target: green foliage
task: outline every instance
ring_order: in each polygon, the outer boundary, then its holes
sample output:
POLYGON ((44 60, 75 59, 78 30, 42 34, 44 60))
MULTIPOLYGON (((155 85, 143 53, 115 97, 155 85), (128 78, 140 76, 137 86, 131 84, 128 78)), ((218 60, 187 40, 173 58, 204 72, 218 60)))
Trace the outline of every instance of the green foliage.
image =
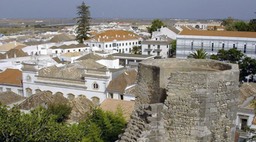
POLYGON ((227 50, 222 49, 218 51, 217 55, 211 55, 210 58, 213 59, 223 61, 227 61, 233 63, 238 63, 244 56, 244 55, 241 51, 234 48, 227 50))
POLYGON ((156 31, 163 26, 165 26, 165 25, 161 20, 157 19, 156 19, 152 21, 152 23, 151 27, 148 27, 148 32, 152 34, 152 32, 156 31))
MULTIPOLYGON (((103 110, 99 109, 95 109, 91 115, 89 117, 86 122, 87 123, 94 124, 100 129, 94 129, 97 130, 95 131, 100 130, 100 132, 96 132, 92 135, 101 134, 100 137, 104 142, 112 142, 117 140, 118 139, 118 135, 123 132, 123 130, 126 124, 126 122, 122 114, 123 113, 118 112, 114 113, 110 112, 104 112, 103 110)), ((89 131, 92 129, 91 127, 95 127, 94 125, 90 125, 90 127, 86 127, 85 132, 89 133, 87 134, 93 133, 89 131)))
POLYGON ((223 26, 225 26, 225 29, 228 31, 249 31, 256 32, 256 20, 254 19, 253 19, 249 21, 251 22, 247 23, 243 21, 235 21, 233 18, 229 17, 228 18, 223 20, 222 23, 223 26))
POLYGON ((202 49, 198 49, 194 52, 189 55, 189 57, 197 59, 206 59, 207 55, 207 54, 204 49, 200 48, 202 49))
POLYGON ((256 74, 256 60, 249 57, 245 57, 244 59, 239 62, 240 74, 240 80, 244 80, 246 76, 256 74))
POLYGON ((71 113, 72 107, 66 104, 53 104, 55 103, 49 105, 47 110, 49 114, 56 115, 56 121, 60 123, 63 122, 68 119, 69 114, 71 113))
POLYGON ((256 74, 256 60, 249 57, 247 57, 239 50, 232 48, 233 49, 225 50, 222 49, 218 51, 217 55, 211 55, 210 58, 216 60, 228 62, 233 63, 238 63, 240 71, 240 81, 244 80, 246 76, 256 74))
POLYGON ((65 142, 70 141, 75 142, 79 141, 90 142, 104 142, 113 141, 117 140, 118 136, 123 130, 126 123, 122 115, 119 111, 118 113, 105 112, 99 109, 94 110, 94 112, 83 122, 76 124, 72 124, 72 125, 64 123, 57 123, 56 119, 58 115, 50 113, 47 109, 40 107, 33 110, 29 113, 23 113, 18 109, 14 107, 8 110, 6 106, 0 106, 0 141, 22 142, 33 141, 37 142, 42 141, 56 141, 65 142))
POLYGON ((175 40, 174 40, 170 43, 171 47, 169 50, 170 56, 170 57, 174 57, 176 54, 176 45, 177 41, 175 40))
POLYGON ((88 39, 89 24, 90 26, 89 20, 91 19, 90 15, 89 6, 86 6, 84 2, 83 1, 81 5, 77 7, 77 13, 78 17, 75 19, 77 19, 77 23, 78 25, 76 29, 76 33, 77 33, 76 39, 79 43, 83 43, 84 41, 84 40, 88 39))
POLYGON ((132 49, 132 54, 141 54, 141 46, 133 46, 132 49))
POLYGON ((249 30, 253 32, 256 32, 256 19, 252 19, 251 21, 250 19, 249 26, 249 30))

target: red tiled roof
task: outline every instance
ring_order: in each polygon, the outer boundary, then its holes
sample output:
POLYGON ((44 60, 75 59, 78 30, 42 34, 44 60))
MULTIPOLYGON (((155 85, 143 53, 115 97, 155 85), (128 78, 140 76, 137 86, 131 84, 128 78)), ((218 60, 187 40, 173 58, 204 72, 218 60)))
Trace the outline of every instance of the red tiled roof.
POLYGON ((105 31, 101 33, 100 33, 93 37, 94 40, 101 42, 110 42, 115 40, 118 41, 131 40, 135 40, 141 38, 136 34, 134 33, 129 31, 119 30, 108 30, 106 31, 105 31))
POLYGON ((0 84, 11 85, 18 86, 22 86, 22 72, 20 70, 16 69, 6 69, 4 72, 0 73, 0 84))

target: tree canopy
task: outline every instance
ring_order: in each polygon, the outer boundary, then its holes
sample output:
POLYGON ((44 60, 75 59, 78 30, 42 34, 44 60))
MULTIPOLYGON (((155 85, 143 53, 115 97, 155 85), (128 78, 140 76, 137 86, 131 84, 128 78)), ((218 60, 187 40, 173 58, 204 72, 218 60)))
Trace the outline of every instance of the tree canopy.
MULTIPOLYGON (((126 124, 125 119, 122 114, 121 109, 115 113, 110 112, 106 112, 100 109, 96 109, 83 121, 77 124, 59 123, 57 118, 60 116, 57 112, 41 107, 35 109, 28 113, 23 113, 16 107, 9 109, 5 106, 0 105, 0 141, 24 142, 31 141, 55 141, 64 142, 71 141, 77 142, 81 141, 86 142, 110 142, 114 141, 118 139, 118 135, 123 132, 123 130, 126 124)), ((53 106, 58 109, 54 109, 62 112, 66 112, 67 107, 59 106, 53 106)))
POLYGON ((77 13, 78 17, 76 18, 78 26, 77 25, 76 32, 76 39, 79 43, 83 43, 84 41, 84 40, 88 39, 88 35, 89 27, 90 23, 89 23, 91 18, 90 15, 89 6, 85 5, 85 4, 83 1, 81 5, 77 7, 77 13))
POLYGON ((228 62, 233 63, 237 63, 239 65, 240 73, 240 81, 245 80, 246 75, 247 76, 256 74, 256 60, 251 58, 244 55, 241 51, 234 48, 227 50, 222 50, 224 49, 219 50, 217 54, 215 55, 211 55, 210 58, 216 60, 228 62))
POLYGON ((141 54, 141 46, 133 46, 132 49, 131 53, 132 51, 132 54, 141 54))
POLYGON ((157 19, 156 19, 152 21, 151 27, 148 27, 148 32, 152 34, 152 32, 156 31, 163 26, 165 26, 165 25, 161 20, 157 19))
POLYGON ((169 50, 169 56, 171 57, 175 57, 176 53, 176 45, 177 41, 175 40, 173 40, 170 44, 171 48, 169 50))
POLYGON ((221 24, 222 25, 226 27, 224 28, 228 31, 249 31, 256 32, 256 19, 249 20, 251 21, 248 23, 245 22, 240 20, 235 20, 231 17, 227 17, 229 18, 223 20, 221 24))

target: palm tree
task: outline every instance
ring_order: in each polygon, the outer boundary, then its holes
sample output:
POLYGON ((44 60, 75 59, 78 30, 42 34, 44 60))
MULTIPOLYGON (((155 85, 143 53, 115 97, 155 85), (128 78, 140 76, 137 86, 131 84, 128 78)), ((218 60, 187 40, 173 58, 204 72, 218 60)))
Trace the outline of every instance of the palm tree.
POLYGON ((189 55, 189 57, 197 59, 206 59, 207 55, 207 54, 204 49, 200 48, 202 49, 198 49, 194 52, 189 55))
POLYGON ((134 54, 141 54, 141 47, 139 46, 134 46, 132 49, 131 53, 134 54))

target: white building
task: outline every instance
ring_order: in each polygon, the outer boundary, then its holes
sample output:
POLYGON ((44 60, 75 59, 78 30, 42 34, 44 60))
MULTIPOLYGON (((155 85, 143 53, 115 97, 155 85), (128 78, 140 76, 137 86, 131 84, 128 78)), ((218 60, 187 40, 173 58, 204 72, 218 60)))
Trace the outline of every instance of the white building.
POLYGON ((156 57, 157 58, 168 58, 169 54, 170 44, 171 41, 167 40, 163 41, 165 40, 145 40, 147 41, 142 41, 142 46, 141 51, 142 49, 142 55, 152 55, 156 57))
POLYGON ((107 97, 106 88, 113 76, 115 76, 115 73, 119 73, 123 68, 119 66, 118 59, 113 59, 112 64, 108 58, 107 61, 103 61, 104 59, 96 61, 92 59, 88 59, 79 61, 63 66, 53 66, 41 69, 40 70, 36 64, 24 64, 23 71, 23 83, 24 95, 27 97, 39 91, 50 91, 52 94, 59 93, 68 98, 73 98, 80 95, 84 95, 95 103, 98 104, 104 101, 107 97), (116 67, 114 68, 108 68, 107 66, 116 67))
POLYGON ((209 22, 205 23, 201 22, 178 22, 173 26, 177 27, 181 27, 183 26, 188 27, 192 27, 197 29, 206 30, 207 30, 208 26, 212 26, 211 27, 215 26, 217 27, 221 25, 221 22, 209 22))
POLYGON ((177 35, 179 32, 178 30, 174 28, 170 29, 166 27, 162 27, 156 31, 152 33, 152 39, 156 39, 161 37, 164 36, 169 37, 167 38, 173 39, 175 40, 177 36, 177 35))
POLYGON ((92 48, 97 47, 97 49, 99 49, 103 51, 111 53, 116 53, 113 51, 116 51, 120 53, 131 53, 132 49, 132 47, 141 45, 140 44, 141 38, 133 32, 121 30, 109 30, 102 32, 94 36, 93 38, 86 41, 85 40, 85 44, 87 44, 92 48))
POLYGON ((215 54, 221 49, 228 50, 232 48, 236 48, 236 49, 240 50, 249 57, 256 58, 256 32, 249 32, 227 31, 210 31, 188 30, 183 30, 177 37, 176 57, 179 58, 187 58, 188 55, 193 52, 197 49, 203 48, 209 55, 215 54))

